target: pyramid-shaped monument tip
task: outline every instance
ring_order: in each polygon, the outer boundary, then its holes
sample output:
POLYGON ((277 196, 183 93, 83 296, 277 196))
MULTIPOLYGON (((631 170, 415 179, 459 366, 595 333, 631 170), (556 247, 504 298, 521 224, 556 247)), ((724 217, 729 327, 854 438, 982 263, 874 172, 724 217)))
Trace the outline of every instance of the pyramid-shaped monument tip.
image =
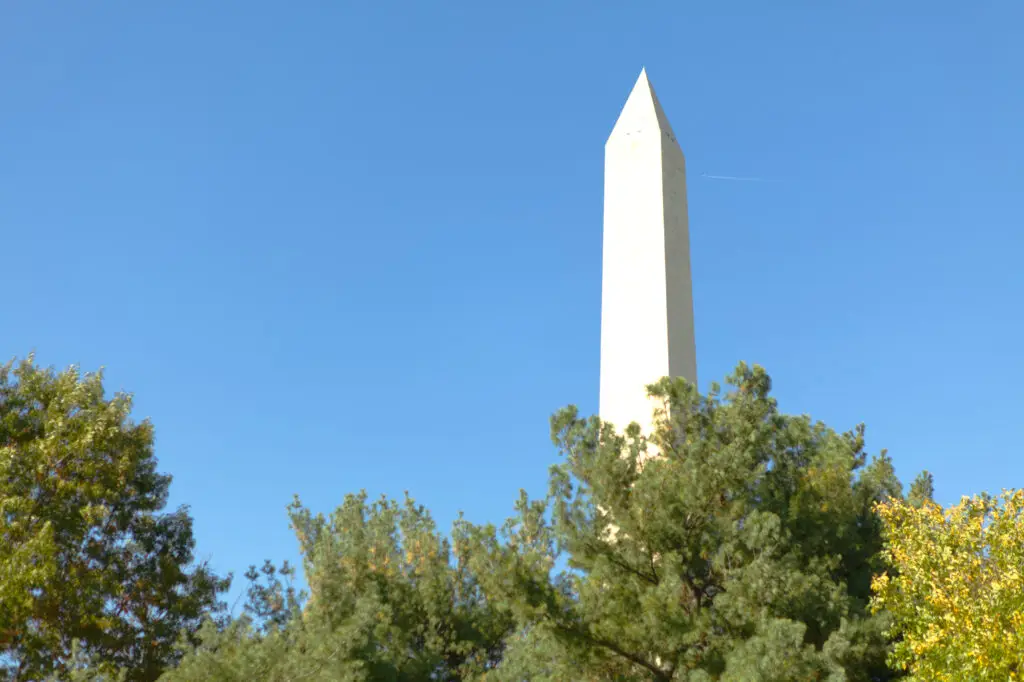
POLYGON ((608 141, 610 142, 617 137, 632 136, 646 132, 668 133, 669 137, 674 141, 674 135, 671 127, 647 75, 646 68, 642 67, 641 71, 613 129, 608 141))

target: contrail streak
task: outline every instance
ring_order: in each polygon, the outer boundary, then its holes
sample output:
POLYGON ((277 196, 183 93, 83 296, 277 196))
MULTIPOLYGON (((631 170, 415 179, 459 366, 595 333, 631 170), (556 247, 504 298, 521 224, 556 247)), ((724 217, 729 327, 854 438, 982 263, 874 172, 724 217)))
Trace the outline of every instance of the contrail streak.
POLYGON ((722 175, 711 175, 703 172, 700 176, 710 179, 736 181, 763 182, 771 182, 771 180, 758 177, 746 177, 722 175))

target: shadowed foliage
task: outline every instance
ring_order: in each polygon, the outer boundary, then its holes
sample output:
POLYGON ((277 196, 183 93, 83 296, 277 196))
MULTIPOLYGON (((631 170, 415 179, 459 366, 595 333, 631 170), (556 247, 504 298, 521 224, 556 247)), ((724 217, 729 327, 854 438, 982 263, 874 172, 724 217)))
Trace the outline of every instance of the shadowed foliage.
POLYGON ((523 494, 514 517, 500 530, 482 526, 464 530, 474 569, 490 599, 513 612, 519 627, 493 680, 809 680, 860 681, 892 679, 886 667, 886 616, 868 611, 872 573, 880 569, 881 527, 872 507, 879 500, 902 494, 889 459, 884 453, 869 462, 863 450, 863 429, 842 435, 808 418, 779 414, 764 370, 741 365, 729 381, 732 389, 722 397, 717 386, 705 398, 683 380, 662 380, 650 392, 663 406, 650 440, 634 425, 621 434, 597 418, 581 419, 574 408, 564 410, 553 419, 553 436, 566 460, 552 470, 548 498, 534 501, 523 494))

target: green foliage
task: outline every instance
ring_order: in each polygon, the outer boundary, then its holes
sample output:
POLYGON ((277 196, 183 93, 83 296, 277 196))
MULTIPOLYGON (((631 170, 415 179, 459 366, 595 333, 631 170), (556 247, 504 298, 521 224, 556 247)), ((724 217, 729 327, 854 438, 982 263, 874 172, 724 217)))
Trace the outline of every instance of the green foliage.
POLYGON ((59 673, 54 673, 47 677, 46 682, 127 682, 128 671, 115 665, 105 661, 100 657, 88 654, 82 647, 80 641, 76 640, 72 642, 70 655, 59 673))
POLYGON ((88 668, 95 677, 100 672, 82 661, 102 661, 111 673, 121 669, 129 680, 153 680, 175 659, 175 642, 197 630, 204 617, 218 606, 217 595, 228 586, 204 565, 193 566, 192 522, 185 508, 163 514, 171 477, 156 473, 151 424, 130 421, 131 398, 120 394, 106 400, 100 374, 82 376, 75 368, 60 373, 37 367, 31 358, 0 367, 0 679, 27 680, 56 675, 60 680, 88 668))
POLYGON ((300 616, 305 593, 297 591, 293 582, 296 571, 286 560, 279 570, 270 561, 266 561, 263 567, 258 571, 255 567, 251 567, 245 576, 249 582, 248 597, 245 607, 245 612, 259 627, 261 632, 265 634, 282 630, 300 616))
POLYGON ((407 498, 403 505, 385 498, 369 504, 365 494, 349 495, 330 518, 314 515, 296 501, 291 508, 291 520, 301 546, 311 596, 306 603, 275 578, 273 570, 265 567, 266 585, 256 585, 256 572, 249 572, 253 584, 245 616, 223 629, 210 624, 202 634, 200 647, 188 655, 177 670, 164 677, 169 681, 193 682, 270 681, 300 679, 312 681, 449 681, 474 679, 498 663, 512 621, 489 607, 468 568, 458 543, 453 547, 437 530, 427 511, 407 498))
POLYGON ((934 492, 934 483, 932 474, 923 470, 913 482, 907 496, 907 502, 912 506, 918 508, 922 507, 926 502, 933 502, 934 492))
MULTIPOLYGON (((130 423, 128 397, 104 398, 100 377, 40 370, 29 361, 0 372, 0 640, 6 679, 133 681, 160 678, 168 682, 403 681, 561 682, 565 680, 735 682, 815 680, 865 682, 898 678, 886 665, 892 616, 869 608, 873 576, 886 571, 879 501, 903 499, 891 462, 884 452, 868 462, 861 428, 843 435, 807 418, 779 414, 765 371, 740 365, 724 395, 716 385, 706 398, 684 381, 664 379, 650 389, 662 406, 649 437, 633 424, 624 431, 568 408, 552 418, 552 435, 566 459, 552 470, 546 499, 519 498, 514 515, 500 529, 457 521, 449 539, 438 531, 429 514, 408 497, 402 502, 350 494, 331 516, 314 515, 296 500, 288 511, 301 548, 309 595, 295 591, 291 566, 251 568, 244 614, 232 621, 218 617, 217 594, 227 586, 204 566, 192 567, 191 522, 185 510, 163 515, 169 478, 155 473, 150 425, 130 423)), ((931 475, 922 474, 912 487, 906 509, 929 509, 931 475)))
POLYGON ((705 398, 683 380, 663 380, 650 390, 664 405, 650 440, 634 425, 621 434, 596 418, 582 419, 571 407, 553 418, 553 438, 565 454, 565 463, 553 468, 548 499, 530 500, 524 493, 504 528, 461 526, 456 535, 489 599, 514 615, 518 626, 501 665, 488 680, 795 680, 886 680, 886 614, 872 615, 868 609, 871 575, 880 568, 881 526, 871 507, 879 500, 900 495, 900 485, 884 452, 869 463, 863 449, 863 429, 841 435, 808 418, 779 415, 765 371, 741 365, 730 381, 733 390, 722 398, 717 387, 705 398))

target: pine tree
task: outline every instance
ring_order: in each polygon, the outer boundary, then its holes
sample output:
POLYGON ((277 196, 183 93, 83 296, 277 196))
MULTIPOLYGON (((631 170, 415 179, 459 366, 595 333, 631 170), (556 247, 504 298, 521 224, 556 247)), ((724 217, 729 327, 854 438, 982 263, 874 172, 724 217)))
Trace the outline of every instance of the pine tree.
POLYGON ((501 528, 464 526, 459 534, 489 600, 516 615, 517 629, 493 680, 743 680, 885 680, 894 676, 885 666, 887 616, 868 611, 871 575, 880 569, 881 529, 872 505, 901 491, 886 453, 867 461, 862 428, 842 435, 809 418, 781 415, 769 394, 770 380, 763 370, 742 365, 730 379, 731 391, 723 398, 717 385, 706 398, 683 380, 663 380, 649 390, 665 407, 649 440, 635 424, 622 433, 596 418, 584 419, 571 407, 553 418, 553 437, 566 459, 552 471, 548 498, 533 501, 523 493, 514 516, 501 528))
POLYGON ((383 498, 371 504, 363 493, 349 496, 329 518, 313 514, 296 500, 289 513, 300 543, 309 590, 308 602, 291 592, 265 566, 262 585, 257 583, 255 573, 245 616, 223 629, 210 624, 201 635, 201 645, 187 656, 178 669, 164 677, 169 682, 271 682, 300 679, 311 682, 399 680, 411 682, 450 682, 477 679, 499 662, 512 621, 487 605, 459 547, 439 533, 426 510, 407 497, 403 503, 383 498))
POLYGON ((911 485, 907 498, 907 502, 912 506, 918 508, 922 507, 927 502, 933 502, 934 492, 934 483, 932 474, 926 471, 920 473, 911 485))

